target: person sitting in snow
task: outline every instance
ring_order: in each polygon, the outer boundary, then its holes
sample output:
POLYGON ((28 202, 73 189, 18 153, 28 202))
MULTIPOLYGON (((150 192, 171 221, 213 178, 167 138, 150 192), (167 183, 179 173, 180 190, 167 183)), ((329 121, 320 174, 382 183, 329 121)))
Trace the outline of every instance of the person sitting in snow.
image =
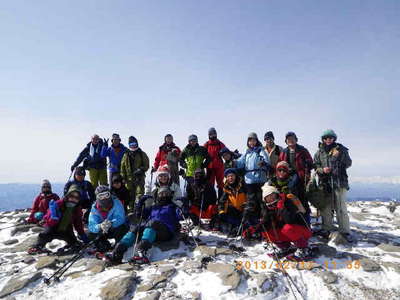
POLYGON ((217 207, 217 198, 215 189, 206 178, 205 174, 203 169, 197 169, 194 173, 194 182, 188 186, 187 199, 191 204, 189 212, 191 218, 194 225, 199 225, 201 219, 206 219, 211 220, 216 213, 217 207))
POLYGON ((93 186, 90 181, 85 180, 86 173, 84 167, 76 167, 74 174, 74 178, 66 183, 64 187, 64 196, 68 192, 70 187, 73 185, 78 185, 81 194, 80 201, 80 205, 85 211, 83 219, 85 224, 87 224, 88 217, 90 212, 90 209, 95 200, 95 195, 93 186))
POLYGON ((89 217, 89 222, 88 226, 89 232, 89 240, 95 240, 94 245, 99 252, 106 252, 111 249, 111 245, 108 239, 114 238, 117 244, 128 231, 128 227, 126 224, 126 220, 124 208, 122 204, 118 199, 113 197, 108 187, 106 186, 100 186, 96 188, 96 201, 93 205, 89 217))
POLYGON ((301 198, 303 186, 302 185, 297 174, 290 172, 290 168, 288 162, 282 161, 276 164, 276 169, 275 173, 277 174, 269 180, 268 185, 274 186, 281 193, 289 194, 293 194, 297 196, 301 200, 302 204, 306 210, 305 218, 309 224, 310 222, 310 215, 311 211, 308 202, 305 198, 301 198))
POLYGON ((230 168, 224 171, 225 181, 222 197, 218 201, 218 215, 217 222, 221 222, 221 225, 226 224, 230 226, 229 235, 236 235, 239 227, 242 220, 243 209, 247 199, 245 187, 241 179, 237 174, 237 169, 230 168))
POLYGON ((55 201, 51 200, 49 204, 49 208, 43 218, 45 230, 39 234, 36 244, 28 250, 28 254, 36 254, 46 252, 45 245, 55 239, 65 240, 68 243, 66 247, 73 251, 80 249, 80 244, 77 240, 73 230, 73 227, 77 232, 81 240, 85 243, 89 242, 87 235, 85 234, 82 219, 82 210, 80 205, 81 191, 77 185, 72 185, 66 194, 63 199, 55 201))
POLYGON ((310 259, 312 255, 312 251, 308 246, 308 241, 312 234, 305 219, 305 215, 306 211, 298 198, 292 194, 281 193, 273 186, 266 185, 262 187, 264 208, 262 213, 261 222, 258 227, 261 231, 261 235, 268 243, 272 243, 280 249, 268 255, 276 259, 286 257, 293 260, 304 261, 310 259), (276 252, 277 257, 274 256, 276 252))
POLYGON ((133 246, 137 238, 141 240, 135 246, 137 251, 131 261, 140 264, 149 263, 147 253, 154 242, 165 241, 171 240, 180 230, 180 225, 179 221, 183 219, 182 216, 187 213, 182 201, 178 201, 172 202, 173 198, 172 191, 166 186, 156 188, 156 198, 152 199, 152 196, 148 195, 142 196, 135 209, 135 212, 139 220, 144 220, 145 225, 137 224, 131 225, 130 230, 121 240, 116 246, 110 258, 115 263, 121 262, 124 253, 129 247, 133 246), (147 205, 149 199, 153 200, 150 205, 147 205))
POLYGON ((130 195, 129 191, 125 186, 123 181, 123 177, 119 174, 115 173, 112 178, 111 183, 112 181, 111 190, 112 195, 119 199, 124 207, 126 214, 128 209, 127 205, 129 201, 130 197, 130 195))
POLYGON ((171 190, 173 198, 172 200, 173 202, 177 199, 182 197, 182 193, 181 189, 179 185, 173 181, 170 174, 168 165, 163 165, 158 168, 157 172, 157 176, 154 189, 153 188, 152 194, 153 198, 157 198, 157 191, 162 187, 167 187, 171 190))
POLYGON ((49 180, 45 179, 42 183, 41 188, 41 192, 34 200, 30 215, 26 222, 34 224, 41 223, 42 220, 47 211, 49 206, 49 202, 52 200, 56 201, 59 200, 59 196, 56 194, 52 192, 51 182, 50 184, 49 180))

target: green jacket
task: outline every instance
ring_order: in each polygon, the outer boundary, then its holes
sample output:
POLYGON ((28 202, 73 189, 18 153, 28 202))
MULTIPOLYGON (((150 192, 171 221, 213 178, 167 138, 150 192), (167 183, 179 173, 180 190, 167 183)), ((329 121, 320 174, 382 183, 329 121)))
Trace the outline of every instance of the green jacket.
POLYGON ((319 184, 323 184, 325 191, 332 192, 332 177, 333 179, 333 188, 344 188, 349 189, 347 170, 352 164, 352 161, 347 150, 349 149, 338 143, 335 143, 331 149, 327 150, 323 143, 319 143, 319 149, 314 156, 314 160, 315 168, 319 178, 319 184), (330 174, 325 174, 322 169, 329 166, 332 170, 330 174), (337 157, 333 156, 333 153, 337 151, 340 153, 337 157))
POLYGON ((127 150, 124 154, 121 163, 121 174, 125 181, 127 187, 130 191, 134 185, 139 184, 144 184, 145 173, 149 168, 149 159, 146 153, 139 149, 135 151, 127 150), (137 176, 133 174, 138 170, 142 170, 141 175, 137 176))
POLYGON ((211 159, 206 148, 197 144, 194 148, 190 145, 187 145, 182 152, 180 158, 180 165, 186 169, 186 177, 193 177, 196 169, 204 169, 210 163, 211 159))

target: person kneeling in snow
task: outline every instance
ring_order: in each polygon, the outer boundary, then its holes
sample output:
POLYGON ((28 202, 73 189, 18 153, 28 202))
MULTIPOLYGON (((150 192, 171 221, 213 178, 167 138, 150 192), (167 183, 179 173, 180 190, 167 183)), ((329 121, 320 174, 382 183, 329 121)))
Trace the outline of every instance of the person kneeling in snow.
POLYGON ((306 211, 298 198, 292 194, 281 193, 273 186, 266 185, 262 187, 264 203, 266 207, 263 211, 260 226, 262 231, 261 235, 265 238, 268 243, 274 243, 280 250, 268 255, 275 259, 285 257, 299 261, 303 261, 311 258, 312 252, 308 246, 308 241, 312 234, 308 227, 305 217, 306 211))
POLYGON ((115 248, 110 259, 115 263, 120 263, 126 250, 135 244, 135 250, 137 250, 137 256, 134 252, 134 257, 130 260, 135 263, 142 264, 149 263, 147 256, 147 251, 151 248, 153 243, 157 241, 167 241, 172 239, 180 230, 180 225, 179 221, 183 219, 183 214, 187 214, 182 201, 177 200, 172 202, 173 196, 170 189, 164 186, 158 188, 154 198, 148 195, 144 195, 137 204, 135 213, 140 220, 145 220, 145 225, 141 227, 141 224, 135 225, 131 225, 130 230, 120 241, 115 248), (147 200, 154 200, 151 206, 147 207, 147 200), (140 241, 136 246, 136 241, 140 239, 140 241))
POLYGON ((129 191, 124 184, 123 179, 123 178, 120 174, 116 173, 112 175, 111 184, 111 191, 112 195, 119 199, 124 207, 125 210, 125 214, 128 210, 127 206, 130 198, 130 194, 129 191))
POLYGON ((88 243, 88 238, 85 233, 82 221, 82 210, 80 204, 80 198, 81 192, 78 186, 74 185, 71 185, 68 191, 63 199, 55 201, 53 199, 49 204, 49 208, 43 219, 45 230, 39 234, 37 242, 34 247, 30 248, 28 251, 29 254, 36 254, 46 252, 45 245, 55 239, 63 240, 67 242, 67 248, 69 248, 73 251, 80 249, 80 245, 73 231, 73 226, 80 238, 84 243, 88 243))
POLYGON ((170 172, 168 165, 163 165, 158 168, 157 172, 157 176, 155 186, 152 192, 152 195, 154 198, 157 197, 157 191, 162 187, 168 187, 170 190, 173 196, 172 200, 174 203, 176 199, 181 198, 182 198, 182 192, 180 186, 173 181, 171 177, 170 172))
POLYGON ((221 222, 223 223, 220 225, 227 224, 230 226, 229 235, 237 236, 236 235, 241 222, 244 206, 247 199, 245 187, 241 179, 238 175, 236 169, 230 168, 224 171, 225 178, 226 178, 222 197, 218 201, 218 216, 216 222, 221 222))
POLYGON ((188 186, 187 195, 188 200, 191 204, 189 212, 190 212, 190 217, 194 225, 196 226, 202 221, 199 219, 207 219, 211 220, 216 213, 217 207, 217 198, 215 188, 207 180, 203 169, 197 169, 194 174, 194 182, 188 186))
POLYGON ((111 249, 111 245, 108 239, 114 238, 117 244, 128 231, 128 227, 126 224, 126 220, 124 208, 121 202, 116 198, 112 197, 110 190, 107 186, 98 186, 95 191, 96 197, 96 201, 93 205, 89 217, 89 222, 88 226, 90 239, 96 241, 94 242, 96 249, 100 252, 106 252, 111 249))
POLYGON ((49 206, 49 202, 52 200, 56 201, 59 200, 59 196, 57 194, 53 193, 52 194, 52 190, 50 182, 46 179, 42 181, 41 192, 35 199, 31 210, 31 212, 29 218, 25 221, 28 223, 41 223, 42 220, 47 211, 49 206))

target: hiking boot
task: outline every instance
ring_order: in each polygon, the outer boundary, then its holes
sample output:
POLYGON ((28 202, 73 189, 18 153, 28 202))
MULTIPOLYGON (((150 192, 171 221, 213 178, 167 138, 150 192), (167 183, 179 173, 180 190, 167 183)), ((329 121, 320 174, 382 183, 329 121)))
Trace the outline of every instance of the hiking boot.
POLYGON ((345 238, 348 243, 353 243, 354 241, 354 239, 350 233, 342 233, 342 236, 345 238))
POLYGON ((49 249, 48 251, 46 248, 38 246, 34 247, 32 247, 28 249, 27 253, 31 255, 33 255, 45 253, 49 253, 49 249))
POLYGON ((314 237, 315 236, 319 236, 325 239, 328 239, 330 235, 330 231, 323 229, 316 231, 313 232, 314 237))

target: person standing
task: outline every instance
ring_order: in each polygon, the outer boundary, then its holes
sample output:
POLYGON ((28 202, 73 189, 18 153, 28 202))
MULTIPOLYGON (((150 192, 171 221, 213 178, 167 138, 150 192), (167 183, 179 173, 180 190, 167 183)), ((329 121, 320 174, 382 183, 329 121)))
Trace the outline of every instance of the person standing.
POLYGON ((137 140, 134 136, 130 136, 128 141, 129 149, 125 153, 122 159, 121 166, 121 174, 124 179, 126 186, 130 193, 130 199, 128 204, 128 208, 129 212, 133 212, 135 203, 144 193, 145 179, 145 174, 149 167, 149 159, 146 153, 140 148, 137 140))
POLYGON ((159 147, 159 151, 157 152, 154 164, 152 168, 153 173, 157 171, 160 166, 168 165, 168 167, 170 176, 172 181, 179 185, 179 168, 178 164, 181 151, 179 147, 177 147, 173 141, 173 137, 171 134, 167 134, 164 139, 164 144, 159 147))
POLYGON ((247 141, 247 150, 236 162, 237 168, 242 169, 245 173, 244 177, 246 185, 247 195, 247 200, 243 217, 247 224, 245 225, 254 225, 257 221, 260 215, 262 200, 262 191, 261 189, 267 180, 267 174, 270 167, 269 158, 258 138, 256 133, 253 132, 249 134, 247 141))
POLYGON ((265 145, 264 148, 269 157, 270 161, 271 168, 270 171, 270 176, 273 176, 275 172, 276 166, 279 160, 279 156, 283 149, 281 146, 275 144, 274 140, 274 135, 272 131, 267 131, 264 136, 265 145))
POLYGON ((118 173, 120 172, 121 162, 125 152, 126 152, 127 148, 122 144, 121 143, 121 139, 119 135, 119 134, 114 133, 111 140, 112 144, 109 148, 108 145, 108 139, 104 139, 104 143, 101 152, 101 157, 104 158, 108 157, 109 159, 109 184, 111 187, 112 183, 111 182, 113 174, 118 173))
POLYGON ((350 242, 352 242, 352 238, 350 232, 349 218, 346 203, 346 196, 349 189, 347 170, 352 165, 352 161, 349 155, 347 148, 341 144, 336 142, 337 138, 336 133, 331 129, 327 129, 321 136, 322 142, 319 143, 319 148, 314 157, 314 163, 319 180, 319 184, 323 186, 325 192, 326 201, 329 204, 321 211, 322 221, 322 229, 328 232, 333 230, 333 210, 336 214, 339 227, 339 232, 350 242))
POLYGON ((218 198, 222 195, 224 184, 223 179, 224 181, 224 164, 219 153, 225 146, 217 137, 217 133, 216 129, 212 127, 208 131, 209 140, 204 144, 204 148, 207 150, 211 160, 207 167, 207 178, 213 187, 216 181, 218 190, 218 198))
POLYGON ((78 157, 71 167, 71 172, 83 161, 84 168, 89 170, 90 181, 95 189, 99 185, 103 185, 107 184, 107 172, 106 167, 107 163, 106 158, 101 156, 101 151, 103 146, 103 142, 97 134, 94 134, 91 138, 91 142, 87 144, 85 148, 81 151, 78 157))

